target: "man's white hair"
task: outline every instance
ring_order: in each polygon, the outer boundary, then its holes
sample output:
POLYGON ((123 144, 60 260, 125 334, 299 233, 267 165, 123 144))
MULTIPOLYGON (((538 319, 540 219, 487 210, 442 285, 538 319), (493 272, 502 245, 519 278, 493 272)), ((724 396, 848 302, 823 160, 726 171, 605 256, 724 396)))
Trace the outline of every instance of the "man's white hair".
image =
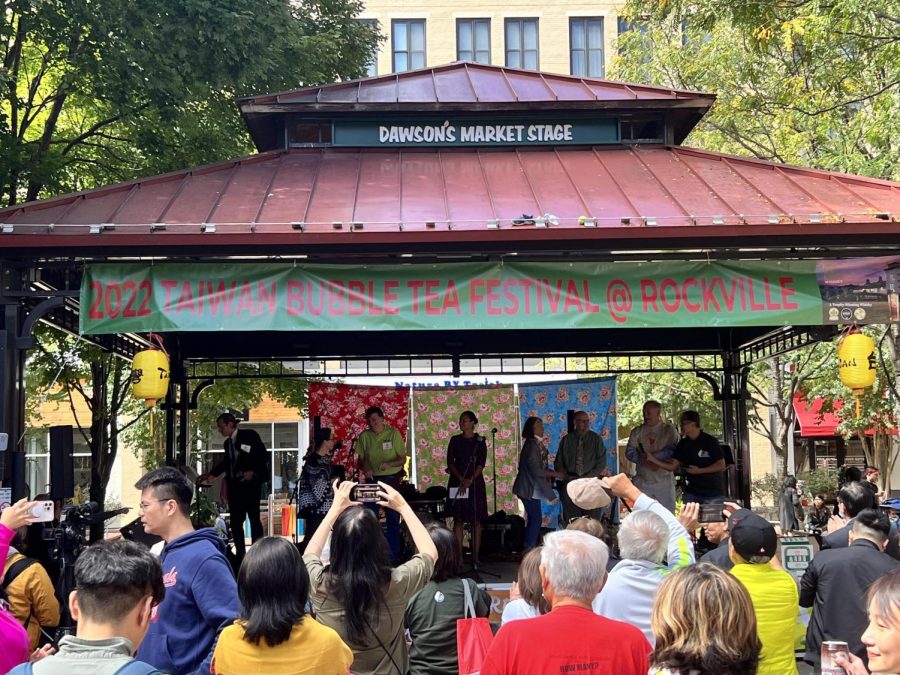
POLYGON ((546 576, 556 595, 567 597, 590 603, 602 587, 606 577, 606 570, 609 554, 606 544, 600 540, 584 532, 569 530, 564 530, 545 535, 541 555, 541 563, 544 567, 546 576))
POLYGON ((650 511, 635 511, 626 517, 622 522, 617 535, 621 559, 643 560, 657 564, 661 563, 666 554, 669 540, 669 530, 665 521, 658 515, 650 511))

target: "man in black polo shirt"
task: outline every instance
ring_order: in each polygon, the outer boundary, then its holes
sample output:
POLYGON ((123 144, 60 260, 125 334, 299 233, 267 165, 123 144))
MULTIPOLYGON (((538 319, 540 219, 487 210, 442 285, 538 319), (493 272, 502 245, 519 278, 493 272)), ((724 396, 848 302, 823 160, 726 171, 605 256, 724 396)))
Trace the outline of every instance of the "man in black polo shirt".
POLYGON ((689 410, 682 413, 680 420, 682 439, 677 445, 672 460, 659 460, 648 455, 648 461, 674 472, 680 468, 684 471, 686 484, 684 490, 683 503, 693 502, 704 503, 723 501, 726 493, 725 478, 725 458, 718 439, 702 431, 700 424, 700 415, 695 411, 689 410))

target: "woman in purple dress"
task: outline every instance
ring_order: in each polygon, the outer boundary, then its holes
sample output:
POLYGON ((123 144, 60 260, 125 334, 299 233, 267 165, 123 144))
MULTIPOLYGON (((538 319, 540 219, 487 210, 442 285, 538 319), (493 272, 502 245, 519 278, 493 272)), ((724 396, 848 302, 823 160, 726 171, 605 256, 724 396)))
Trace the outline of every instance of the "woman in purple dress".
POLYGON ((486 489, 483 472, 486 463, 487 453, 485 438, 475 432, 478 422, 477 418, 473 412, 466 410, 459 416, 459 427, 462 433, 453 436, 450 440, 447 453, 448 470, 450 474, 448 508, 448 512, 453 518, 455 536, 462 547, 465 522, 472 524, 472 548, 473 560, 478 560, 481 536, 481 522, 487 518, 487 506, 486 489))

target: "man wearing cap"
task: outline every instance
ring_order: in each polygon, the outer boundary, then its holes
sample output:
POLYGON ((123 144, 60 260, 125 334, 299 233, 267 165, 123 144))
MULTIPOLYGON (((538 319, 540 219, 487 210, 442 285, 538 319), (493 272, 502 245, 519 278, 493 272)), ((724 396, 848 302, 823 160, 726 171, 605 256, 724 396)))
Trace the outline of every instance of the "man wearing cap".
POLYGON ((847 642, 851 652, 867 662, 866 646, 860 641, 868 623, 866 601, 868 587, 882 575, 900 567, 900 563, 882 553, 890 532, 890 524, 886 514, 875 509, 865 509, 855 517, 849 534, 850 545, 845 548, 823 550, 816 554, 802 577, 800 589, 800 606, 814 608, 807 631, 805 660, 819 669, 821 645, 823 641, 838 640, 847 642))
MULTIPOLYGON (((657 501, 642 493, 623 472, 603 480, 584 479, 570 483, 571 496, 576 504, 593 504, 591 497, 603 492, 603 485, 628 505, 632 505, 633 512, 622 521, 617 535, 621 560, 610 573, 608 581, 591 604, 595 612, 605 617, 629 623, 641 629, 650 644, 654 645, 655 639, 650 626, 651 613, 657 589, 666 574, 674 569, 691 564, 695 561, 694 551, 687 530, 671 512, 657 501)), ((684 509, 696 516, 696 506, 684 509)))
POLYGON ((569 497, 566 487, 571 480, 587 477, 598 477, 608 474, 606 449, 599 435, 589 429, 590 417, 586 411, 576 411, 573 416, 574 430, 561 438, 554 463, 554 469, 562 475, 560 490, 564 521, 569 522, 575 517, 584 516, 600 519, 601 513, 599 509, 585 510, 574 504, 569 497))
POLYGON ((626 449, 626 457, 636 465, 634 483, 643 493, 654 499, 671 511, 675 510, 675 483, 673 468, 677 468, 677 462, 673 467, 657 464, 650 459, 661 461, 670 460, 680 439, 676 428, 662 419, 662 411, 660 402, 651 400, 644 403, 643 410, 643 424, 633 429, 629 437, 626 449))
POLYGON ((777 535, 773 525, 758 515, 746 509, 738 509, 729 518, 729 554, 734 565, 731 572, 747 589, 754 606, 762 649, 757 675, 796 675, 798 671, 794 654, 795 628, 799 615, 797 584, 789 573, 775 568, 770 564, 777 551, 777 535))

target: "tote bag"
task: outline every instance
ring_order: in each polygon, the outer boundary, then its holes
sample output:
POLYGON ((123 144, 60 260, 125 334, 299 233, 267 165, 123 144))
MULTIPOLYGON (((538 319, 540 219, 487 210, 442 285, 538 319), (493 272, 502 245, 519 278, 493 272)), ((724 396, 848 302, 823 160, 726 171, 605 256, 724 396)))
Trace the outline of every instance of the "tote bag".
POLYGON ((471 591, 465 579, 463 579, 465 598, 464 618, 457 620, 457 641, 459 669, 459 675, 479 675, 485 656, 492 641, 493 635, 487 618, 481 617, 476 617, 474 604, 471 591))

